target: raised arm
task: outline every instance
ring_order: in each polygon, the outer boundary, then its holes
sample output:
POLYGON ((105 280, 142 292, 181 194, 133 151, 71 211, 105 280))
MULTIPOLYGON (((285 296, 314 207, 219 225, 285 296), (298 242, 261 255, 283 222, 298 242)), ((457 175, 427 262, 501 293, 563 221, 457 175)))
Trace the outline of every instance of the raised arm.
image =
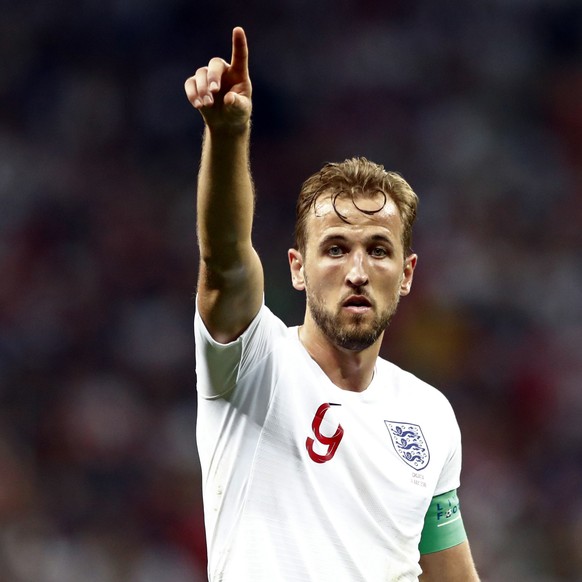
POLYGON ((200 260, 198 283, 198 308, 201 316, 214 339, 223 343, 236 339, 249 324, 260 308, 263 294, 263 270, 257 254, 252 245, 251 235, 254 205, 254 192, 249 166, 249 149, 252 88, 248 68, 248 46, 243 28, 234 28, 232 39, 232 57, 230 63, 215 57, 186 81, 185 88, 189 101, 203 116, 205 128, 197 193, 197 226, 200 260))

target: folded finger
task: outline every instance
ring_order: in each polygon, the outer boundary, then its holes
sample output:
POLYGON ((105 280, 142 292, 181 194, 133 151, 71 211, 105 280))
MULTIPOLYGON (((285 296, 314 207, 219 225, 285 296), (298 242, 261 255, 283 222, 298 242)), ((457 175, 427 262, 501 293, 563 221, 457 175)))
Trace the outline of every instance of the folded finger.
POLYGON ((209 90, 209 67, 200 67, 196 72, 194 77, 196 85, 198 96, 204 106, 208 106, 212 105, 213 101, 213 97, 209 90))
POLYGON ((216 57, 211 59, 208 65, 207 82, 208 92, 215 93, 220 90, 221 86, 222 77, 229 67, 229 65, 223 59, 216 57))
POLYGON ((195 76, 193 76, 188 78, 185 82, 184 88, 188 99, 193 106, 198 109, 203 106, 203 102, 198 92, 195 76))

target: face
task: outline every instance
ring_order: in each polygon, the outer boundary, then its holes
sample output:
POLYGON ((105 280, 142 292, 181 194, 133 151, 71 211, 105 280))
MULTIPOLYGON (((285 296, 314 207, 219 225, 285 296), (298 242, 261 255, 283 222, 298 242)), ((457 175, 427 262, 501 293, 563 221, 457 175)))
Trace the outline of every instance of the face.
POLYGON ((307 238, 304 256, 295 249, 289 250, 289 255, 293 284, 296 289, 305 290, 307 299, 307 318, 311 319, 325 338, 338 347, 352 351, 361 351, 376 343, 381 337, 397 307, 400 297, 409 293, 416 261, 416 255, 410 255, 405 259, 402 244, 402 222, 396 205, 389 198, 381 210, 372 214, 364 214, 361 210, 376 210, 384 205, 384 196, 380 194, 375 198, 359 198, 355 200, 358 207, 348 198, 336 200, 336 208, 350 223, 343 222, 334 210, 329 197, 323 197, 318 201, 315 211, 309 216, 306 230, 307 238))

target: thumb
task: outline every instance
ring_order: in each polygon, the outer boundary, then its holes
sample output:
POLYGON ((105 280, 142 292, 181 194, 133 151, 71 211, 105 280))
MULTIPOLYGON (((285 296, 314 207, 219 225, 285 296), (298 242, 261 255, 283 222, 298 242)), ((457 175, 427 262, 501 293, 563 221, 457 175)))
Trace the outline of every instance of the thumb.
POLYGON ((223 101, 224 111, 227 117, 230 121, 229 122, 235 126, 248 122, 251 112, 251 107, 249 99, 236 93, 231 91, 224 96, 223 101))
POLYGON ((236 106, 238 98, 238 95, 234 92, 230 91, 232 92, 229 92, 224 96, 223 101, 224 105, 230 108, 231 107, 236 106))
POLYGON ((249 99, 233 91, 229 91, 231 92, 226 93, 223 99, 224 106, 229 109, 245 110, 249 108, 249 99))

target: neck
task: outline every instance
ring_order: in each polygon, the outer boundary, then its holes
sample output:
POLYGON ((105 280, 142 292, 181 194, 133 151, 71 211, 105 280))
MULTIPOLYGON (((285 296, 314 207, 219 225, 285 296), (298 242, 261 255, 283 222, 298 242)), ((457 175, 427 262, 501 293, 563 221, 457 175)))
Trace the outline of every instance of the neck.
POLYGON ((382 335, 376 342, 366 349, 359 351, 348 350, 332 343, 321 331, 311 318, 306 317, 304 324, 299 329, 299 338, 308 353, 335 385, 342 389, 357 392, 366 390, 373 378, 375 365, 381 347, 382 335))

